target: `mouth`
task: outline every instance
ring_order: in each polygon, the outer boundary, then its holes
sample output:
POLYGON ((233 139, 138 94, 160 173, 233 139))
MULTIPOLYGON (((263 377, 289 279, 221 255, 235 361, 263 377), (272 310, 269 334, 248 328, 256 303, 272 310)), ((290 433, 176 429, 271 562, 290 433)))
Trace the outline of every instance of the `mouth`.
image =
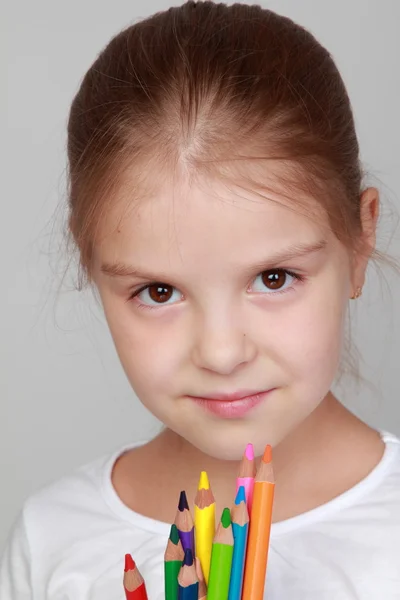
POLYGON ((190 399, 206 411, 220 417, 227 419, 231 419, 240 418, 244 416, 266 399, 266 398, 274 389, 254 392, 248 391, 238 392, 231 394, 217 394, 203 397, 193 396, 189 396, 190 399))

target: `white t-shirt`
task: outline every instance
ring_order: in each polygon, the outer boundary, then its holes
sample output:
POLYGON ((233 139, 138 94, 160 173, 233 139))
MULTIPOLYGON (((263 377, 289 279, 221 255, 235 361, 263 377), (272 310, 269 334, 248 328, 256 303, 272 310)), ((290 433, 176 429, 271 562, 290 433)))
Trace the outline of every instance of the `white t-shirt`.
MULTIPOLYGON (((163 577, 163 557, 171 525, 144 517, 127 508, 118 497, 111 483, 111 472, 116 459, 127 447, 112 456, 93 462, 38 493, 28 500, 15 527, 4 555, 0 573, 0 600, 123 600, 125 596, 122 584, 124 553, 131 552, 146 580, 149 600, 164 600, 163 577)), ((386 446, 382 460, 366 478, 347 492, 320 507, 272 526, 265 599, 271 600, 400 600, 400 440, 386 432, 383 436, 386 446)))

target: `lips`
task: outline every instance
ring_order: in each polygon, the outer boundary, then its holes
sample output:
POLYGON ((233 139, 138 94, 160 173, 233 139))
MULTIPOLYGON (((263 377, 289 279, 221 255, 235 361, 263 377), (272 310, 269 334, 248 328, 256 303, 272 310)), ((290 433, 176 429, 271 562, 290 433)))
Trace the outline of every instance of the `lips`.
POLYGON ((200 397, 204 399, 217 401, 224 402, 234 402, 240 400, 260 394, 266 390, 261 391, 259 390, 240 390, 232 393, 217 393, 213 394, 213 393, 206 395, 200 397))
POLYGON ((222 393, 201 397, 190 396, 191 400, 208 412, 223 418, 229 418, 233 419, 243 417, 264 400, 273 390, 261 391, 249 391, 245 390, 232 393, 222 393))

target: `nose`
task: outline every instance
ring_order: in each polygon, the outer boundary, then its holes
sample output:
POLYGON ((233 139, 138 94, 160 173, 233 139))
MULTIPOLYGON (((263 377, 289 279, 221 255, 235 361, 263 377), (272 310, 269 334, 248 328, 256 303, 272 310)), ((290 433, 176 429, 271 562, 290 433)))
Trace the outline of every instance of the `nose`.
POLYGON ((228 375, 232 373, 241 366, 252 361, 256 354, 256 345, 247 334, 239 319, 229 319, 225 317, 213 322, 203 322, 199 327, 199 331, 193 347, 192 359, 198 368, 205 369, 223 375, 228 375))

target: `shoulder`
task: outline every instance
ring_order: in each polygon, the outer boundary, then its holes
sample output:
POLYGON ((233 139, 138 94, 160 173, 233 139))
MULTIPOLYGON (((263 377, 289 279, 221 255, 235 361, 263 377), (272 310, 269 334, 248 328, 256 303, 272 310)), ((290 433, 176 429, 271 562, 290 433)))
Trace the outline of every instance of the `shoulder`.
POLYGON ((81 511, 97 504, 101 495, 101 491, 108 467, 112 469, 112 463, 119 454, 111 454, 81 466, 70 474, 66 475, 43 488, 28 498, 24 504, 23 511, 25 522, 29 525, 42 521, 41 517, 45 516, 47 522, 54 513, 59 518, 64 513, 69 514, 76 511, 81 511))
POLYGON ((101 485, 107 466, 112 460, 112 456, 107 456, 92 462, 78 469, 73 473, 47 486, 27 499, 14 525, 3 553, 0 569, 0 596, 4 592, 6 598, 31 598, 31 590, 36 588, 35 582, 43 571, 43 565, 52 560, 57 561, 67 545, 75 543, 79 536, 85 510, 98 510, 101 505, 101 485))
MULTIPOLYGON (((381 432, 382 438, 385 444, 385 448, 384 453, 380 462, 366 478, 358 484, 354 490, 354 503, 353 508, 360 511, 370 520, 382 527, 381 531, 392 528, 392 533, 396 536, 397 542, 400 538, 400 440, 396 435, 385 432, 381 432)), ((348 496, 352 499, 352 490, 348 496)))
MULTIPOLYGON (((393 501, 394 502, 400 503, 400 438, 393 434, 385 432, 382 433, 382 438, 385 443, 385 451, 381 461, 376 470, 376 476, 381 478, 380 485, 380 489, 382 497, 382 501, 387 502, 393 501)), ((400 521, 400 511, 398 511, 399 519, 400 521)))
POLYGON ((105 523, 113 522, 115 527, 121 520, 121 515, 114 508, 110 499, 112 495, 111 474, 115 460, 129 448, 120 448, 118 451, 105 455, 78 468, 43 488, 29 497, 24 503, 20 517, 32 556, 50 553, 56 553, 65 544, 78 544, 94 530, 100 531, 105 528, 105 523))
POLYGON ((382 470, 382 474, 389 487, 392 483, 395 489, 400 483, 400 438, 392 433, 386 432, 381 432, 382 438, 385 444, 385 451, 381 461, 380 467, 382 470))
POLYGON ((115 590, 120 588, 123 555, 128 551, 153 565, 157 556, 157 569, 162 574, 162 553, 167 537, 161 524, 153 523, 130 511, 117 497, 111 483, 111 473, 116 459, 133 445, 83 466, 34 494, 26 501, 19 519, 8 542, 0 570, 0 590, 7 590, 9 599, 32 598, 30 590, 34 590, 36 598, 50 597, 50 589, 57 597, 80 598, 93 597, 101 600, 115 597, 115 590))

